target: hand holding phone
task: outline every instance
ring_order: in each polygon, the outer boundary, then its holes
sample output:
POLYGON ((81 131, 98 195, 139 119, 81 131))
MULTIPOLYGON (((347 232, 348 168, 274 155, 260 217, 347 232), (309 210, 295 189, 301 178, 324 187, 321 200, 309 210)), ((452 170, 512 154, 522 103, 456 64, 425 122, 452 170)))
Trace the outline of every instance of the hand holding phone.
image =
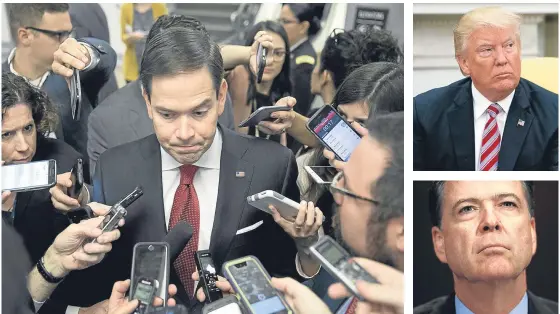
POLYGON ((331 105, 326 105, 317 111, 309 120, 306 126, 320 141, 323 145, 333 151, 338 159, 347 162, 351 154, 360 142, 361 138, 360 134, 351 126, 344 119, 331 105))
POLYGON ((269 116, 273 113, 280 111, 290 111, 292 108, 289 106, 263 106, 254 111, 247 119, 240 123, 238 127, 243 127, 256 126, 259 122, 264 121, 273 121, 276 119, 269 116))
POLYGON ((259 43, 256 56, 257 72, 257 83, 261 83, 264 72, 265 66, 266 68, 267 58, 267 53, 268 49, 264 47, 263 47, 261 43, 259 43))
POLYGON ((71 170, 70 179, 72 183, 72 187, 68 188, 67 195, 77 200, 78 200, 82 190, 84 182, 83 171, 83 163, 82 159, 78 158, 75 164, 71 170))
POLYGON ((217 272, 209 250, 202 250, 195 253, 195 261, 199 276, 199 285, 201 285, 206 298, 205 299, 205 303, 210 303, 222 298, 222 293, 220 289, 215 285, 218 280, 217 272))

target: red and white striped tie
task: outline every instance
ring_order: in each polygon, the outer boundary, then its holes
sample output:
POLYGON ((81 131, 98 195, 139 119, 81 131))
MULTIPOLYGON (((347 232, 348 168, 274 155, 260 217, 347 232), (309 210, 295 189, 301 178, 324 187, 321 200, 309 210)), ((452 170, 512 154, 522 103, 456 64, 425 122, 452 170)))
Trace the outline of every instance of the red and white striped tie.
POLYGON ((495 171, 498 167, 498 160, 501 142, 501 138, 496 118, 502 108, 498 104, 494 103, 487 108, 489 118, 486 123, 483 133, 480 154, 480 165, 479 169, 482 171, 495 171))

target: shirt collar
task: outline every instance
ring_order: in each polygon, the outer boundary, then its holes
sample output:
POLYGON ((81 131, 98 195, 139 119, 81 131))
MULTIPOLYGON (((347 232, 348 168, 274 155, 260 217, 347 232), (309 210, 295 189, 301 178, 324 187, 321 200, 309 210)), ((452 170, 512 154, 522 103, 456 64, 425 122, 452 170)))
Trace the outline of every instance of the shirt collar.
MULTIPOLYGON (((519 303, 515 306, 509 314, 527 314, 528 312, 528 296, 526 292, 523 297, 519 303)), ((474 314, 471 310, 466 307, 456 295, 455 296, 455 304, 456 314, 474 314)))
POLYGON ((13 66, 12 62, 15 56, 16 48, 13 48, 10 53, 8 57, 8 63, 10 68, 10 72, 25 79, 27 82, 36 87, 41 88, 50 73, 50 71, 45 72, 42 76, 34 80, 30 80, 17 72, 13 66))
MULTIPOLYGON (((220 169, 221 154, 222 148, 222 137, 221 133, 218 128, 215 133, 213 141, 210 147, 201 157, 194 165, 200 168, 215 169, 220 169)), ((183 165, 177 161, 160 145, 161 156, 162 162, 162 171, 166 171, 176 169, 183 165)))
MULTIPOLYGON (((473 83, 471 83, 472 87, 472 92, 474 111, 474 116, 475 120, 481 117, 486 111, 489 106, 494 103, 489 100, 485 97, 478 91, 473 83)), ((515 93, 514 89, 508 96, 501 100, 496 103, 502 108, 503 112, 507 115, 513 99, 515 93)))
POLYGON ((308 36, 306 36, 299 41, 290 47, 290 52, 292 52, 300 46, 306 41, 308 40, 308 36))

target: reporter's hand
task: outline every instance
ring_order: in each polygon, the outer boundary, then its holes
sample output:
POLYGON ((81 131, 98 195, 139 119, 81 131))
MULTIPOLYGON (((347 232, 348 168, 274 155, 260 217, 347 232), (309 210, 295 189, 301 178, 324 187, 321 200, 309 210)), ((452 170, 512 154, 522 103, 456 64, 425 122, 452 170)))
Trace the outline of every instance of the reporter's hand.
POLYGON ((290 111, 278 111, 271 113, 270 117, 277 119, 274 121, 261 121, 258 125, 259 130, 266 134, 273 135, 285 133, 285 131, 291 127, 295 118, 295 114, 293 108, 297 102, 295 98, 287 96, 282 98, 276 102, 275 106, 288 106, 292 108, 290 111))
MULTIPOLYGON (((109 232, 103 233, 99 227, 104 218, 104 216, 94 218, 85 220, 77 224, 72 224, 69 226, 57 236, 54 242, 45 254, 45 262, 52 274, 57 277, 62 277, 69 273, 70 271, 84 269, 98 263, 104 258, 105 254, 112 249, 111 243, 119 239, 121 232, 117 229, 109 232), (91 243, 87 242, 83 245, 84 241, 97 238, 97 243, 91 243)), ((124 220, 120 220, 119 226, 124 225, 124 220)))
MULTIPOLYGON (((376 312, 391 313, 404 313, 404 277, 403 273, 389 266, 364 258, 354 258, 355 261, 380 282, 379 284, 373 284, 359 280, 356 285, 358 291, 364 298, 367 302, 359 302, 356 311, 357 314, 376 312)), ((348 297, 352 295, 341 283, 337 283, 330 286, 328 290, 329 296, 334 299, 338 299, 348 297)))
POLYGON ((82 188, 79 198, 77 200, 67 195, 68 189, 72 187, 71 172, 67 172, 57 176, 57 181, 56 185, 49 190, 51 196, 51 200, 55 208, 60 211, 65 213, 72 209, 80 207, 80 203, 79 200, 83 200, 85 198, 86 188, 82 188))
POLYGON ((66 78, 70 78, 73 74, 73 69, 81 70, 85 68, 90 61, 90 56, 86 47, 72 38, 67 38, 54 53, 54 60, 52 64, 52 71, 66 78))
MULTIPOLYGON (((272 37, 265 31, 260 31, 255 34, 254 41, 252 45, 250 50, 249 63, 249 67, 252 73, 256 76, 258 72, 257 63, 256 61, 259 43, 265 48, 267 48, 268 52, 272 51, 273 47, 272 41, 272 37)), ((266 65, 271 65, 274 59, 267 55, 266 65)))
MULTIPOLYGON (((235 294, 235 293, 230 283, 224 278, 220 276, 218 276, 218 280, 216 283, 216 287, 222 291, 223 296, 226 296, 231 294, 235 294)), ((204 302, 206 298, 206 297, 202 288, 199 288, 196 293, 196 297, 199 302, 204 302)), ((199 281, 199 276, 198 271, 197 271, 192 274, 192 279, 195 281, 199 281)))
MULTIPOLYGON (((324 148, 323 151, 323 156, 327 159, 329 160, 329 164, 333 167, 334 167, 339 171, 343 171, 345 166, 346 162, 345 162, 338 160, 333 152, 326 148, 324 148)), ((368 130, 358 123, 354 121, 351 125, 362 137, 364 137, 368 135, 368 130)))
POLYGON ((323 212, 311 202, 301 201, 297 216, 294 222, 289 221, 282 217, 278 211, 274 206, 268 206, 271 210, 275 222, 282 227, 284 231, 290 235, 294 240, 316 236, 319 229, 322 225, 323 221, 323 212))
POLYGON ((272 278, 271 283, 274 288, 282 292, 286 301, 294 311, 294 313, 301 313, 330 314, 331 312, 325 303, 312 291, 304 285, 291 278, 272 278))
MULTIPOLYGON (((129 301, 126 294, 130 287, 130 279, 123 281, 119 281, 114 284, 112 292, 110 297, 108 301, 107 314, 130 314, 134 312, 138 305, 138 300, 133 300, 129 301)), ((170 306, 175 306, 176 302, 173 298, 177 292, 177 288, 174 284, 168 286, 169 297, 167 305, 170 306)), ((163 300, 155 296, 153 304, 154 307, 159 307, 163 305, 163 300)))

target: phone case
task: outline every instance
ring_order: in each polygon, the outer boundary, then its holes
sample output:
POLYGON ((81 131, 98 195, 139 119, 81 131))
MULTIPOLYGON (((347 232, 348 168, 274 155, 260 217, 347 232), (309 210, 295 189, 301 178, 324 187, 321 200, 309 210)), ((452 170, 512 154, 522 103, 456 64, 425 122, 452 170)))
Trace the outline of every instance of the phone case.
MULTIPOLYGON (((131 279, 131 283, 129 291, 134 291, 136 287, 135 288, 134 284, 138 279, 134 276, 136 263, 136 252, 139 247, 152 245, 157 246, 165 246, 166 250, 166 260, 164 272, 164 282, 158 282, 157 292, 154 295, 164 300, 168 300, 168 291, 170 271, 171 264, 169 254, 169 244, 166 242, 139 242, 135 244, 133 250, 132 265, 130 279, 131 279)), ((129 299, 133 296, 129 295, 129 299)))
POLYGON ((256 57, 257 59, 257 65, 258 69, 257 78, 257 83, 261 83, 262 81, 262 77, 264 73, 264 70, 266 66, 267 58, 267 48, 262 47, 261 43, 259 45, 256 57))
POLYGON ((240 123, 238 127, 242 127, 255 126, 260 122, 270 117, 271 113, 279 111, 290 111, 292 107, 286 106, 264 106, 266 107, 261 107, 252 113, 247 119, 240 123))
MULTIPOLYGON (((309 175, 314 179, 316 183, 321 184, 331 184, 331 182, 327 182, 322 179, 314 170, 313 168, 317 168, 313 166, 304 166, 304 168, 309 175)), ((333 167, 327 166, 323 168, 335 168, 333 167)))
POLYGON ((328 109, 324 108, 329 108, 345 122, 351 130, 355 132, 360 138, 362 136, 343 118, 340 115, 336 109, 330 105, 325 105, 322 109, 318 110, 317 111, 308 121, 306 124, 306 128, 321 142, 323 146, 327 148, 333 152, 338 160, 345 161, 325 142, 324 142, 322 138, 316 134, 314 130, 310 125, 318 116, 320 116, 323 111, 328 109))
MULTIPOLYGON (((271 277, 262 264, 258 258, 252 255, 247 256, 243 257, 226 262, 222 266, 222 272, 231 285, 234 290, 239 297, 242 304, 247 313, 253 313, 251 306, 247 299, 246 299, 236 281, 230 273, 229 268, 239 263, 248 261, 250 260, 256 262, 256 263, 266 278, 270 283, 271 277)), ((293 312, 283 297, 280 293, 278 293, 281 301, 289 313, 292 314, 293 312)))
POLYGON ((282 217, 286 219, 291 221, 295 221, 299 210, 299 203, 296 202, 276 192, 271 190, 267 190, 247 197, 247 201, 250 205, 255 207, 269 214, 272 214, 270 210, 268 209, 268 205, 272 205, 278 210, 282 217))

